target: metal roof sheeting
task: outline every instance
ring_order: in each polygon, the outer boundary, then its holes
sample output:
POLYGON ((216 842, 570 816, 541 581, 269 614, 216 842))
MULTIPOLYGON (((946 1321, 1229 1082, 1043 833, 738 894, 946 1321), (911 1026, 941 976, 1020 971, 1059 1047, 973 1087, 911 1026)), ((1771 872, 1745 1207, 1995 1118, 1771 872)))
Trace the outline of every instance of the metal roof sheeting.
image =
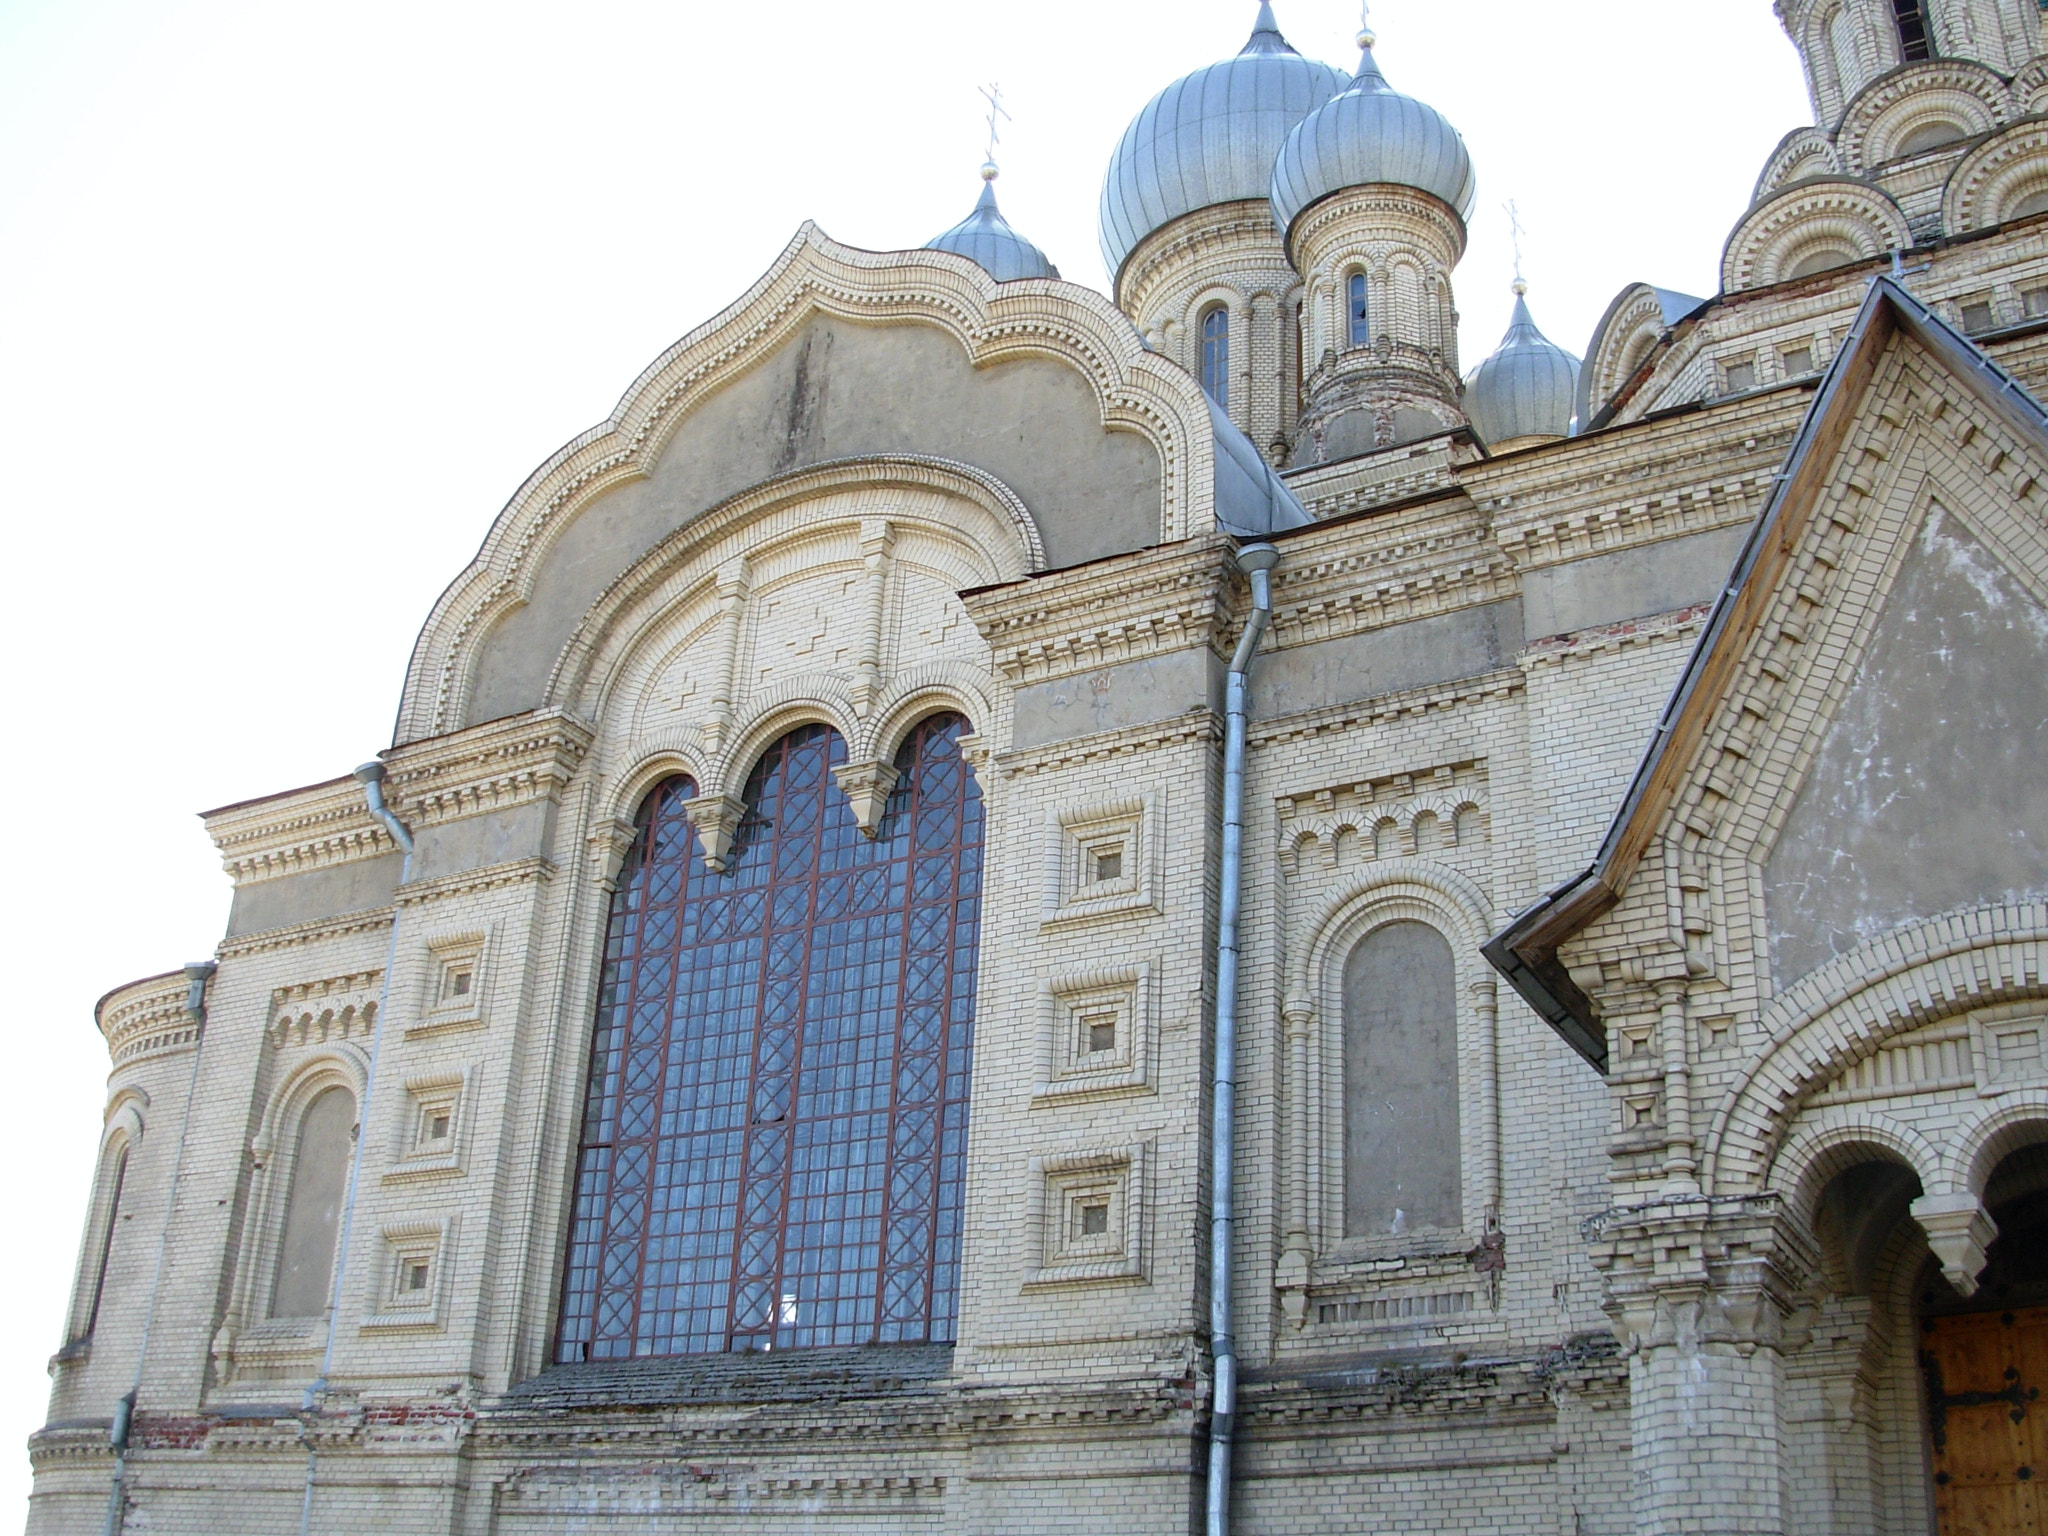
POLYGON ((1301 57, 1278 31, 1269 5, 1262 5, 1257 28, 1240 55, 1198 70, 1163 89, 1133 120, 1110 161, 1101 198, 1100 229, 1105 264, 1114 281, 1131 252, 1154 231, 1195 210, 1223 203, 1267 198, 1275 160, 1290 132, 1310 113, 1344 89, 1350 78, 1342 69, 1301 57))
POLYGON ((1392 90, 1379 69, 1369 42, 1363 47, 1359 73, 1350 88, 1305 117, 1289 134, 1272 169, 1269 192, 1275 218, 1284 234, 1303 211, 1331 194, 1348 188, 1379 184, 1410 186, 1439 197, 1463 219, 1469 218, 1478 188, 1471 158, 1458 131, 1434 108, 1392 90))
POLYGON ((1576 402, 1581 361, 1544 337, 1533 320, 1524 298, 1518 294, 1511 324, 1499 348, 1475 368, 1467 380, 1464 407, 1469 423, 1489 447, 1535 436, 1559 438, 1568 436, 1576 402))
POLYGON ((964 221, 931 240, 925 248, 953 253, 977 262, 999 283, 1030 279, 1058 279, 1059 272, 1040 249, 1017 233, 999 213, 992 179, 988 179, 974 212, 964 221))
POLYGON ((1232 423, 1222 409, 1206 397, 1214 434, 1214 503, 1216 523, 1224 531, 1242 540, 1256 541, 1315 521, 1245 434, 1232 423))

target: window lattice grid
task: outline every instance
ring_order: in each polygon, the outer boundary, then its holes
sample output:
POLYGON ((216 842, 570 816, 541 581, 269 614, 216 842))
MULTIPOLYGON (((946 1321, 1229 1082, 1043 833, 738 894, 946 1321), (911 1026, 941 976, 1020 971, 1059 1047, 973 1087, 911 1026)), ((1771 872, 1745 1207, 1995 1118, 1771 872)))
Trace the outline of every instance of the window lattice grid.
POLYGON ((824 727, 805 727, 774 745, 754 771, 730 875, 706 872, 684 815, 695 786, 673 779, 650 795, 611 911, 582 1134, 558 1354, 564 1360, 880 1342, 949 1341, 955 1333, 983 825, 979 792, 958 746, 966 722, 944 715, 921 724, 897 758, 900 777, 875 840, 863 837, 830 771, 846 759, 842 740, 824 727))

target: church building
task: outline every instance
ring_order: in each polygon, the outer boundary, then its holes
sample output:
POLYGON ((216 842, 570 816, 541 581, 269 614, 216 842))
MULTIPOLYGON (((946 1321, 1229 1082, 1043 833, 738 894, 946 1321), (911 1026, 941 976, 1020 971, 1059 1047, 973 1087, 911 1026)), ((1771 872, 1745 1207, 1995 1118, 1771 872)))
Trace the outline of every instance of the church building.
POLYGON ((1342 68, 1302 57, 1260 3, 1247 43, 1152 97, 1110 154, 1099 219, 1112 296, 1070 283, 1000 212, 993 164, 970 216, 920 249, 857 251, 807 224, 748 292, 654 359, 607 418, 539 464, 423 622, 386 750, 352 774, 206 813, 234 898, 213 958, 109 991, 95 1012, 113 1063, 69 1314, 54 1320, 49 1421, 32 1439, 31 1536, 394 1532, 402 1536, 1278 1536, 1357 1531, 1469 1536, 2015 1536, 2048 1523, 2048 1042, 2048 364, 2048 43, 2041 0, 1775 0, 1814 106, 1765 164, 1707 298, 1631 281, 1577 357, 1544 335, 1526 297, 1492 356, 1461 362, 1455 284, 1478 180, 1453 123, 1402 91, 1398 37, 1342 68))

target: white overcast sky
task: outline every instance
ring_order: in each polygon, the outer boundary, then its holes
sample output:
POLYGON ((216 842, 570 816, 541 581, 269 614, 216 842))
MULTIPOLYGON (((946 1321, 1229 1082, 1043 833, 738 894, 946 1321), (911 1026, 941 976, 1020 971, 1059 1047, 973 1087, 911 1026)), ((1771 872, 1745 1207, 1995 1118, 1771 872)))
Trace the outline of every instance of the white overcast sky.
MULTIPOLYGON (((1105 288, 1094 218, 1104 163, 1130 116, 1170 79, 1240 48, 1255 16, 1254 0, 899 0, 886 4, 688 0, 366 0, 328 6, 239 0, 0 0, 0 494, 7 544, 0 611, 12 684, 5 802, 8 1062, 0 1139, 11 1241, 0 1356, 0 1527, 29 1485, 23 1438, 42 1421, 99 1125, 107 1061, 90 1009, 107 988, 208 955, 223 928, 229 891, 194 811, 339 775, 385 745, 416 629, 514 489, 557 445, 605 416, 627 384, 670 342, 744 292, 807 217, 843 243, 885 249, 920 244, 970 210, 984 145, 978 83, 1000 81, 1013 116, 1000 151, 1004 211, 1075 281, 1105 288)), ((1538 323, 1576 352, 1617 289, 1634 279, 1710 295, 1722 245, 1771 146, 1809 114, 1795 59, 1765 0, 1378 0, 1379 60, 1394 86, 1436 105, 1463 131, 1479 170, 1480 198, 1458 287, 1468 368, 1498 342, 1511 304, 1505 199, 1519 203, 1538 323)), ((1302 52, 1351 66, 1354 0, 1278 0, 1281 25, 1302 52)))

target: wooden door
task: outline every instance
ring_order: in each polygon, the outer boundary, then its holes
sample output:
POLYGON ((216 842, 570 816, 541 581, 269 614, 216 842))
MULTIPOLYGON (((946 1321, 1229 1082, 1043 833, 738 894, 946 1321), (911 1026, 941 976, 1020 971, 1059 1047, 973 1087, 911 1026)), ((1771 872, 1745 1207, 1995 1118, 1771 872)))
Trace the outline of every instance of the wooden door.
POLYGON ((1939 1536, 2048 1536, 2048 1498, 2040 1489, 2048 1479, 2048 1402, 2039 1401, 2041 1387, 2048 1384, 2048 1308, 1927 1319, 1923 1324, 1921 1363, 1927 1386, 1939 1536))

